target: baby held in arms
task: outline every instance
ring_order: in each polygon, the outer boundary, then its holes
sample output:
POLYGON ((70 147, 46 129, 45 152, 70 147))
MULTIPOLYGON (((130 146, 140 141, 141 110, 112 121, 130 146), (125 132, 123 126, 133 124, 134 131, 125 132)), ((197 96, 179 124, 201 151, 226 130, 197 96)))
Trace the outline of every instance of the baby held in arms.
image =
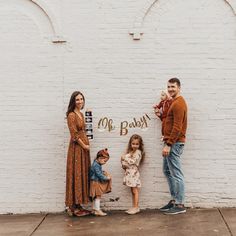
POLYGON ((154 110, 155 113, 157 117, 159 117, 162 122, 162 134, 163 136, 164 128, 165 119, 167 115, 167 114, 172 102, 172 100, 167 91, 162 90, 161 93, 160 100, 161 101, 153 106, 154 110))

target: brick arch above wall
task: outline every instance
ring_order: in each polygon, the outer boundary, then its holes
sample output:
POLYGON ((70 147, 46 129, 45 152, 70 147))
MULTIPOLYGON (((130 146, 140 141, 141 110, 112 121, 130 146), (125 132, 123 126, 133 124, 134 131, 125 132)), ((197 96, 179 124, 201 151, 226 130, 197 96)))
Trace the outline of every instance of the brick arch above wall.
POLYGON ((45 27, 47 24, 47 28, 49 29, 47 33, 53 43, 62 43, 67 42, 63 39, 60 25, 58 20, 54 14, 48 6, 44 1, 45 0, 26 0, 22 1, 16 0, 8 0, 7 4, 6 1, 1 1, 0 4, 0 8, 1 10, 8 9, 14 9, 18 11, 20 7, 26 11, 26 13, 28 9, 30 11, 28 11, 31 15, 36 16, 38 11, 40 14, 42 18, 41 18, 45 23, 45 27), (34 9, 35 12, 31 11, 34 9))
POLYGON ((53 33, 53 37, 52 42, 54 43, 58 43, 67 42, 63 39, 62 35, 61 30, 56 18, 52 12, 43 0, 28 0, 37 6, 45 15, 48 19, 48 20, 51 25, 51 26, 53 33))
MULTIPOLYGON (((148 0, 147 2, 142 8, 137 15, 134 21, 132 28, 129 33, 133 38, 135 40, 140 40, 144 32, 143 31, 143 24, 147 15, 148 15, 151 9, 156 5, 159 0, 148 0)), ((229 5, 233 12, 236 17, 236 0, 223 0, 225 3, 229 5)))

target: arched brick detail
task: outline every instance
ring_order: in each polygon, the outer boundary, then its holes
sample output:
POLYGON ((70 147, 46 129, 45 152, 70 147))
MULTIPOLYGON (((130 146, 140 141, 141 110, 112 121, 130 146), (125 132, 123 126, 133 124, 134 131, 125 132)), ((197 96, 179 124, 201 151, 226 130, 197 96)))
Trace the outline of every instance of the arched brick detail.
POLYGON ((34 6, 35 9, 41 13, 42 17, 45 17, 46 21, 45 19, 46 25, 47 23, 49 27, 51 32, 50 34, 51 40, 54 43, 62 43, 66 42, 64 38, 62 37, 61 28, 57 18, 55 16, 48 6, 44 1, 45 0, 26 0, 22 1, 16 0, 11 1, 9 0, 9 3, 6 3, 6 1, 2 1, 0 4, 1 6, 0 5, 1 10, 10 6, 16 7, 14 8, 17 9, 17 5, 20 4, 20 7, 23 9, 28 6, 34 6), (13 5, 10 4, 12 3, 13 5))
POLYGON ((28 0, 30 1, 38 7, 45 15, 47 17, 52 29, 53 33, 53 37, 52 42, 55 43, 61 43, 66 42, 65 39, 63 39, 59 23, 57 21, 56 17, 54 15, 51 11, 43 1, 44 0, 28 0))
MULTIPOLYGON (((135 40, 140 40, 143 33, 144 33, 142 27, 143 29, 143 22, 144 22, 146 17, 152 8, 152 7, 156 5, 156 3, 160 0, 148 0, 144 7, 141 9, 134 21, 133 26, 129 33, 133 38, 135 40)), ((224 0, 231 8, 234 14, 235 16, 236 14, 236 0, 224 0)))

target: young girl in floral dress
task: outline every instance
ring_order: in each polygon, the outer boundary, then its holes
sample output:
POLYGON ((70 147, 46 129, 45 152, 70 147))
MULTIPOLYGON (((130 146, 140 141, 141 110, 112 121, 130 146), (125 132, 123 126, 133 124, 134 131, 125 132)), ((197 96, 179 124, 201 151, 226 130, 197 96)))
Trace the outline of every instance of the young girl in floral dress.
POLYGON ((140 135, 135 134, 133 135, 132 135, 129 141, 128 146, 126 153, 126 154, 121 157, 121 161, 122 167, 125 171, 124 179, 123 180, 123 184, 131 188, 132 199, 133 207, 126 211, 127 214, 135 214, 139 212, 140 212, 139 205, 139 189, 141 186, 139 167, 140 164, 144 158, 144 154, 143 141, 140 135))

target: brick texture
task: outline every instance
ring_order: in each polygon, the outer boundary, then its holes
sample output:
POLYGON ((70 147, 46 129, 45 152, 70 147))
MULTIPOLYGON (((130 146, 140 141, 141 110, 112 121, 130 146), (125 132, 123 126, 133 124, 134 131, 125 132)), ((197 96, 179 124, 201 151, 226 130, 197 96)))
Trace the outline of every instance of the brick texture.
POLYGON ((152 1, 115 0, 91 1, 63 0, 43 1, 51 10, 60 24, 63 34, 67 42, 63 44, 52 44, 53 28, 45 13, 30 1, 24 0, 20 6, 19 1, 9 0, 9 3, 0 2, 0 48, 1 52, 0 65, 1 76, 0 97, 0 213, 59 212, 64 210, 65 171, 67 150, 69 135, 65 120, 65 113, 71 93, 75 90, 81 90, 86 98, 86 108, 92 109, 94 116, 94 139, 91 143, 91 158, 93 159, 98 150, 105 147, 109 149, 111 158, 104 168, 113 174, 113 192, 103 197, 102 204, 108 209, 125 209, 131 205, 130 190, 122 185, 123 172, 120 165, 120 156, 125 151, 130 135, 136 132, 142 136, 145 144, 146 158, 141 170, 142 186, 140 196, 140 208, 158 208, 169 199, 167 184, 162 172, 162 165, 160 133, 161 125, 153 114, 152 105, 159 101, 160 90, 165 89, 168 78, 176 76, 182 80, 182 93, 188 103, 189 111, 187 141, 182 159, 186 182, 186 205, 192 207, 236 207, 236 201, 236 141, 235 121, 236 109, 236 100, 234 91, 236 71, 236 16, 226 1, 220 0, 159 0, 148 12, 142 24, 143 35, 140 40, 136 40, 129 34, 135 20, 145 11, 147 3, 152 1), (120 126, 123 121, 133 122, 133 118, 141 119, 146 113, 149 117, 146 129, 129 128, 126 136, 120 136, 120 126), (103 116, 113 120, 114 131, 98 130, 98 122, 103 116), (118 196, 118 201, 110 201, 118 196))

